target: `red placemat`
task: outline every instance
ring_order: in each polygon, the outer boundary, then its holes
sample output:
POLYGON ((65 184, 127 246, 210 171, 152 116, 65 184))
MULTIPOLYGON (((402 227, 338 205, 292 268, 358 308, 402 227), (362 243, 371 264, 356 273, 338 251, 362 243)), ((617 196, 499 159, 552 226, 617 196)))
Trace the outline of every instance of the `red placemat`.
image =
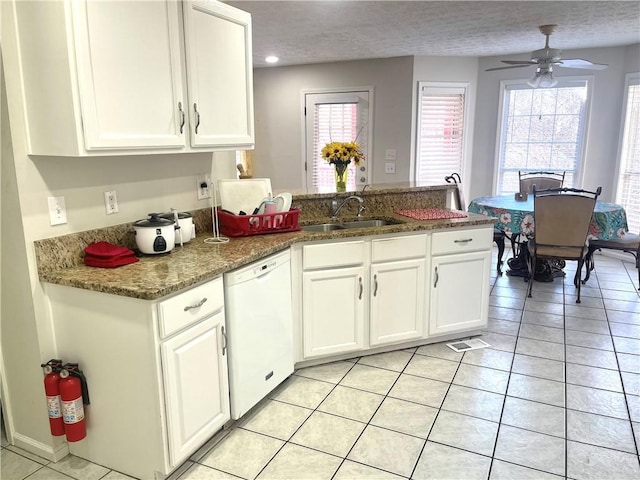
POLYGON ((462 218, 469 216, 461 212, 438 208, 430 208, 428 209, 404 210, 397 210, 393 213, 418 220, 435 220, 439 219, 462 218))

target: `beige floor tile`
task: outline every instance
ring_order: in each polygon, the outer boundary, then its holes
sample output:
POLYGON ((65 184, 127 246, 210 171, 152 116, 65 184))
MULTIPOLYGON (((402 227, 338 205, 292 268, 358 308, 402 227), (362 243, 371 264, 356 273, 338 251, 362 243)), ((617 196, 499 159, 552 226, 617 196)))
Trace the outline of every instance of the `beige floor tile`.
POLYGON ((47 464, 48 467, 71 477, 78 478, 84 480, 96 480, 100 479, 108 473, 109 469, 72 455, 69 455, 57 462, 47 464))
POLYGON ((495 369, 466 364, 461 364, 453 381, 454 384, 488 391, 500 394, 506 393, 509 376, 509 373, 504 371, 495 369))
POLYGON ((250 415, 243 419, 240 424, 242 428, 283 440, 288 440, 302 424, 313 412, 313 410, 273 400, 267 399, 256 411, 252 411, 250 415))
POLYGON ((502 424, 525 429, 537 432, 564 438, 565 432, 565 409, 560 407, 554 406, 513 397, 507 397, 505 401, 501 422, 502 424))
POLYGON ((489 480, 559 480, 565 477, 562 477, 541 471, 494 459, 491 470, 489 480))
POLYGON ((41 468, 42 468, 42 465, 15 453, 3 448, 0 452, 0 477, 8 479, 22 479, 26 477, 41 468))
POLYGON ((413 355, 405 351, 400 350, 390 352, 366 356, 361 357, 357 364, 365 365, 401 372, 405 367, 413 355))
POLYGON ((372 419, 370 424, 391 430, 415 436, 426 439, 437 414, 438 410, 435 408, 415 403, 388 397, 384 401, 372 419))
POLYGON ((419 460, 414 474, 411 478, 423 480, 454 480, 465 479, 470 480, 474 479, 483 480, 487 478, 492 458, 444 445, 437 444, 432 442, 427 442, 419 460))
POLYGON ((411 360, 405 369, 404 373, 423 377, 444 382, 451 382, 460 363, 452 361, 439 358, 421 355, 415 355, 411 360))
POLYGON ((293 444, 287 444, 282 449, 259 475, 257 479, 288 480, 313 479, 316 480, 330 480, 338 468, 342 460, 338 457, 333 456, 293 444))
POLYGON ((318 408, 319 411, 336 415, 362 422, 368 422, 384 399, 384 396, 360 390, 338 385, 320 405, 318 408))
POLYGON ((637 480, 640 476, 640 468, 637 455, 608 449, 582 443, 571 441, 567 441, 567 474, 569 478, 582 479, 605 479, 628 480, 637 480))
POLYGON ((452 385, 449 390, 441 407, 445 410, 476 417, 496 422, 500 421, 504 400, 504 395, 494 393, 482 390, 455 385, 452 385))
POLYGON ((367 424, 321 412, 314 412, 290 440, 293 443, 341 457, 345 457, 367 424))
POLYGON ((358 463, 349 460, 345 460, 338 470, 332 480, 401 480, 406 477, 401 477, 397 475, 378 469, 358 463))
POLYGON ((400 373, 383 369, 364 365, 356 364, 345 377, 341 380, 340 385, 367 391, 378 394, 386 395, 393 385, 400 373))
POLYGON ((212 468, 247 479, 254 479, 258 474, 284 444, 283 441, 239 428, 234 430, 205 456, 201 459, 200 463, 212 468))
POLYGON ((406 374, 402 374, 398 379, 389 393, 390 397, 406 400, 438 408, 442 403, 450 384, 439 381, 406 374))
POLYGON ((269 394, 269 398, 307 408, 313 409, 317 407, 336 385, 330 383, 293 375, 288 379, 279 387, 269 394))
POLYGON ((350 453, 348 459, 382 469, 401 476, 410 477, 425 441, 415 437, 369 425, 365 430, 350 453))
POLYGON ((501 425, 494 457, 498 459, 514 463, 527 467, 558 475, 565 475, 565 439, 555 437, 513 427, 501 425))
POLYGON ((491 455, 498 430, 498 423, 488 421, 477 418, 441 410, 429 436, 429 440, 435 442, 466 450, 484 455, 491 455))
POLYGON ((299 369, 295 371, 295 375, 337 384, 348 372, 353 366, 352 362, 339 361, 321 365, 299 369))

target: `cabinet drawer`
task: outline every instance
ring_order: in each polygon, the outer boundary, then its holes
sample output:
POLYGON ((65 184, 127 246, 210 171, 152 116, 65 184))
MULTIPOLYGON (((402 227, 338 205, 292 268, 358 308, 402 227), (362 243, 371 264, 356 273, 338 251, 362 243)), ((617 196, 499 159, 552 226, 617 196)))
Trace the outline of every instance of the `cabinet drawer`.
POLYGON ((390 238, 378 239, 372 240, 372 262, 378 262, 389 261, 421 257, 426 257, 427 251, 427 246, 426 235, 412 235, 410 236, 396 237, 390 238))
POLYGON ((490 249, 493 241, 493 228, 484 228, 482 229, 466 230, 439 232, 434 233, 432 239, 432 255, 450 254, 490 249))
POLYGON ((159 303, 158 306, 159 328, 161 340, 182 329, 187 326, 200 320, 223 308, 224 304, 224 294, 222 276, 210 282, 190 289, 173 297, 159 303))
POLYGON ((303 246, 303 269, 327 268, 363 264, 365 257, 365 241, 354 241, 352 242, 328 243, 327 244, 307 245, 303 246))

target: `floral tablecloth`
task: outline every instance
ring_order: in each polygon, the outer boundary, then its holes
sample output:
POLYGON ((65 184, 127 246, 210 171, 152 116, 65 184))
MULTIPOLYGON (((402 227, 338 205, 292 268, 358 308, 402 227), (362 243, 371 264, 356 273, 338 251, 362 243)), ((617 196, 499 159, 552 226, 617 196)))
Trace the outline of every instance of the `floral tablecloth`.
MULTIPOLYGON (((508 235, 519 234, 529 235, 534 233, 533 200, 533 195, 525 201, 516 201, 513 195, 504 196, 494 196, 480 197, 473 200, 468 207, 469 212, 495 217, 499 220, 495 225, 495 229, 503 231, 508 235)), ((588 238, 607 240, 624 236, 628 229, 626 214, 622 205, 597 201, 589 228, 588 238)))

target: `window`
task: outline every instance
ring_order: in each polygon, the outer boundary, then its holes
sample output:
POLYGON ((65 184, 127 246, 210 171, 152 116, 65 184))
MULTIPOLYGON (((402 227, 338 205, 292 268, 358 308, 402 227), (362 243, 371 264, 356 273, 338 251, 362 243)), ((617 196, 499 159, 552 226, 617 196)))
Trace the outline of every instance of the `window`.
POLYGON ((357 167, 352 162, 349 166, 347 189, 353 191, 366 184, 368 179, 368 173, 371 169, 371 156, 368 142, 371 109, 369 103, 370 91, 362 91, 327 93, 305 93, 305 178, 306 186, 309 191, 328 192, 335 191, 335 178, 334 167, 321 157, 321 150, 328 143, 338 141, 356 141, 361 147, 366 157, 366 161, 357 167))
POLYGON ((496 190, 498 194, 514 193, 519 190, 518 171, 537 171, 566 172, 564 186, 573 187, 577 181, 583 153, 583 139, 587 114, 588 84, 586 80, 573 81, 561 79, 555 88, 532 88, 525 84, 506 84, 504 91, 502 110, 502 124, 499 133, 499 144, 497 186, 496 190))
POLYGON ((465 151, 465 120, 467 84, 437 84, 420 82, 419 87, 420 93, 418 109, 418 128, 415 171, 415 179, 418 184, 444 184, 444 177, 456 172, 463 176, 465 151))
POLYGON ((640 232, 640 74, 629 74, 626 79, 625 105, 623 131, 620 148, 619 162, 619 171, 616 202, 624 206, 630 231, 636 233, 640 232))

